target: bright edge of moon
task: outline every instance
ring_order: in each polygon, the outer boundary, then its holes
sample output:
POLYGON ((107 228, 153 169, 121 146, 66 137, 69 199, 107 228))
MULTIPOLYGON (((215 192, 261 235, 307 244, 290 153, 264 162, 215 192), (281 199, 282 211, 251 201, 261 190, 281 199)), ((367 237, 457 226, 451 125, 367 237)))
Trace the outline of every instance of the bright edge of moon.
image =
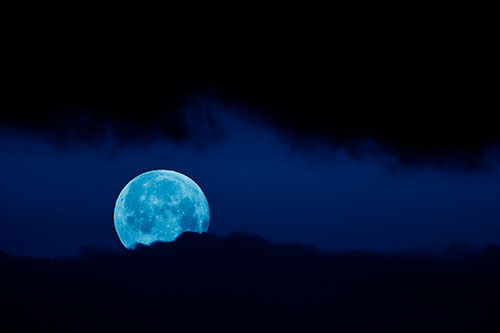
POLYGON ((169 170, 152 170, 139 175, 126 184, 120 193, 116 201, 114 211, 114 223, 115 229, 122 244, 128 249, 134 249, 137 244, 150 245, 155 242, 172 242, 181 234, 187 231, 201 233, 208 231, 210 219, 209 207, 208 202, 202 190, 192 179, 178 172, 169 170))

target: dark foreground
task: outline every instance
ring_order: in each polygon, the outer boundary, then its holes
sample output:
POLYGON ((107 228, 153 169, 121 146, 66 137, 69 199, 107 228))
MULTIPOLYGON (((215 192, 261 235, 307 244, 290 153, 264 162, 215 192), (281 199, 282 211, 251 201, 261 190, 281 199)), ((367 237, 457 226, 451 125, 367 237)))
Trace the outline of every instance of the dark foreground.
POLYGON ((236 332, 285 331, 434 332, 500 332, 500 247, 490 246, 475 253, 451 253, 447 258, 419 255, 400 255, 384 256, 362 253, 326 254, 311 248, 294 245, 277 245, 249 235, 219 236, 184 234, 175 242, 118 254, 87 250, 79 258, 50 260, 12 257, 0 253, 0 276, 1 326, 16 331, 107 332, 171 332, 215 329, 236 332))

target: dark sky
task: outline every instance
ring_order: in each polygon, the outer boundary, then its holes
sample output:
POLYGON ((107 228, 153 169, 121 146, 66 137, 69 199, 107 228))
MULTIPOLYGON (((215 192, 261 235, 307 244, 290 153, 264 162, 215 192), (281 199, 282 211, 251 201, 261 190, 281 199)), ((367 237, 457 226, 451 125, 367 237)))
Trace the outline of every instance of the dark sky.
POLYGON ((157 48, 131 46, 131 40, 87 30, 44 34, 43 29, 6 41, 7 49, 0 106, 1 202, 0 249, 15 254, 38 256, 70 255, 84 245, 120 248, 120 244, 114 232, 112 217, 114 202, 123 185, 143 171, 162 168, 180 171, 194 179, 205 191, 211 207, 211 233, 222 234, 234 231, 253 232, 271 240, 308 243, 329 250, 373 249, 383 251, 422 249, 437 250, 459 240, 478 246, 500 242, 500 167, 499 156, 500 128, 493 116, 498 107, 487 69, 489 43, 480 43, 487 36, 443 35, 432 29, 396 29, 381 26, 379 30, 351 28, 347 34, 282 37, 248 41, 241 36, 221 47, 210 39, 183 47, 170 43, 153 43, 157 48))

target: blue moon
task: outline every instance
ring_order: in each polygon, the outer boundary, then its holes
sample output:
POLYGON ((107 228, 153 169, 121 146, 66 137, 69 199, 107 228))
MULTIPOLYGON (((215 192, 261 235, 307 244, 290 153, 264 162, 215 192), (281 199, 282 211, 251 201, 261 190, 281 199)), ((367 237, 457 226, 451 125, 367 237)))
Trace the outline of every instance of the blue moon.
POLYGON ((208 202, 201 188, 190 178, 178 172, 170 170, 152 170, 141 174, 130 181, 121 191, 116 201, 114 211, 114 226, 121 243, 128 249, 134 249, 138 244, 149 245, 155 242, 172 242, 182 233, 187 231, 200 233, 207 232, 210 221, 210 215, 208 202))

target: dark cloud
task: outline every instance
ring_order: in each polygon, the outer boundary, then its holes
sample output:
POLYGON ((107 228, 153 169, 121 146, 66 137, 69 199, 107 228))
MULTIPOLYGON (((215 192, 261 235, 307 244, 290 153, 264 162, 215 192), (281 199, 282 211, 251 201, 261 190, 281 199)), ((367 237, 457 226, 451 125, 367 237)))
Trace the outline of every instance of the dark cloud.
POLYGON ((270 38, 261 41, 221 48, 206 42, 185 48, 167 43, 157 48, 143 46, 139 49, 118 43, 110 45, 100 39, 89 43, 41 43, 35 37, 9 56, 9 65, 3 79, 5 84, 0 122, 9 126, 27 129, 60 138, 100 139, 110 134, 126 143, 149 140, 162 136, 178 141, 185 140, 200 132, 209 133, 196 139, 203 140, 221 131, 210 112, 190 113, 186 116, 185 110, 200 110, 199 98, 212 100, 258 119, 272 123, 299 143, 312 139, 325 141, 336 147, 344 147, 356 154, 364 154, 365 141, 376 142, 383 151, 396 155, 403 164, 448 163, 474 167, 484 163, 483 152, 500 141, 500 127, 492 116, 498 105, 489 73, 490 54, 486 37, 468 37, 459 31, 444 35, 443 29, 408 29, 356 30, 336 37, 321 35, 300 41, 284 37, 278 45, 270 38), (190 124, 197 124, 196 130, 190 129, 190 124))
POLYGON ((187 233, 182 235, 176 242, 115 254, 86 248, 78 258, 36 259, 10 256, 0 253, 0 283, 3 327, 13 326, 19 331, 43 329, 54 331, 86 332, 90 329, 125 331, 161 330, 165 329, 250 331, 261 330, 314 330, 328 328, 341 331, 420 332, 495 330, 499 308, 500 257, 499 247, 493 246, 463 257, 456 250, 451 260, 423 255, 398 255, 384 256, 368 253, 327 254, 306 246, 274 244, 252 235, 239 234, 223 237, 187 233))

